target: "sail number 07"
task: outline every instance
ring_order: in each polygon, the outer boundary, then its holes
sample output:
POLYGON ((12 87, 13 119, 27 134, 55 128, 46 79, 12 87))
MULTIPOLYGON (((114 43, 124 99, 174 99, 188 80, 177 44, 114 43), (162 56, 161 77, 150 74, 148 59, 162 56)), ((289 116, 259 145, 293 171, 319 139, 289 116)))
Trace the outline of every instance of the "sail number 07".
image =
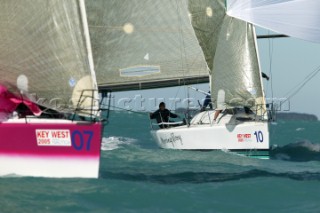
POLYGON ((254 134, 256 137, 256 141, 259 142, 263 142, 263 135, 262 131, 255 131, 254 134))
POLYGON ((81 132, 77 130, 73 132, 72 135, 71 140, 72 138, 72 146, 77 150, 82 150, 84 145, 86 145, 86 148, 85 148, 88 152, 90 149, 91 142, 93 135, 93 131, 85 131, 81 132))

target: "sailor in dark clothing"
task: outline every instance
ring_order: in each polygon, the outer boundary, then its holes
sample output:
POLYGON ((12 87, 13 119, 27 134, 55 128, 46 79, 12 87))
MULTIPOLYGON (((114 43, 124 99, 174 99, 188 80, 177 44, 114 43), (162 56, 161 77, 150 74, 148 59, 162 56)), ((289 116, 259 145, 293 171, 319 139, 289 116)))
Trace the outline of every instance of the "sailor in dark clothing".
MULTIPOLYGON (((156 119, 158 123, 167 122, 169 122, 169 117, 173 118, 177 118, 179 116, 175 114, 170 112, 169 110, 165 108, 165 103, 163 102, 162 101, 159 105, 159 109, 154 112, 155 113, 150 113, 150 119, 156 119)), ((159 127, 162 128, 168 127, 168 125, 163 124, 159 124, 159 127)))
MULTIPOLYGON (((210 91, 209 91, 205 98, 203 105, 200 111, 205 111, 207 106, 209 105, 210 109, 214 108, 212 107, 212 103, 211 98, 210 91)), ((261 71, 262 78, 266 78, 264 79, 269 80, 269 76, 262 72, 261 71)), ((246 113, 249 113, 250 111, 250 109, 249 108, 245 108, 246 113)), ((217 114, 218 116, 218 111, 217 114)))
POLYGON ((204 102, 203 103, 203 107, 202 105, 201 111, 205 111, 207 106, 209 105, 210 109, 213 109, 212 102, 211 98, 210 91, 209 91, 205 98, 204 102))

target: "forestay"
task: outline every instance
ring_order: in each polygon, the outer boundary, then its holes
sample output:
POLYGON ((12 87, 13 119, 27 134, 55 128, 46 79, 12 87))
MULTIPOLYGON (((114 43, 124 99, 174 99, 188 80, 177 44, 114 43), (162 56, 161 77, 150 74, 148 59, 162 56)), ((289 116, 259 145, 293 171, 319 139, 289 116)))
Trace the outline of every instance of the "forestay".
POLYGON ((67 111, 72 110, 77 106, 82 90, 91 90, 85 94, 86 101, 78 107, 83 108, 91 108, 92 102, 96 108, 98 103, 94 100, 98 97, 96 92, 93 97, 92 90, 97 88, 93 68, 89 61, 90 55, 87 48, 89 47, 88 38, 84 33, 86 24, 84 5, 82 0, 35 0, 21 1, 5 0, 1 2, 0 13, 0 65, 1 83, 11 89, 12 85, 34 102, 61 111, 67 111))
POLYGON ((145 89, 173 86, 196 83, 208 82, 208 69, 191 24, 187 6, 187 0, 163 0, 159 1, 141 0, 96 0, 86 2, 90 35, 98 84, 101 90, 108 90, 117 91, 122 90, 145 89))

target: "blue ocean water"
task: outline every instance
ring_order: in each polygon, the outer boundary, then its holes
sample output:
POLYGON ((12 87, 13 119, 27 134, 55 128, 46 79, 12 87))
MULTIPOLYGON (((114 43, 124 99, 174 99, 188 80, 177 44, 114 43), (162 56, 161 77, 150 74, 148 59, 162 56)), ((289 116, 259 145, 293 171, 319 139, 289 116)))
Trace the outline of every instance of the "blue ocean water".
POLYGON ((270 160, 262 160, 249 158, 221 151, 211 151, 207 152, 170 150, 159 149, 151 138, 149 121, 147 115, 123 112, 111 113, 110 122, 105 129, 102 147, 102 153, 99 179, 55 179, 26 177, 0 178, 0 212, 234 212, 238 213, 255 212, 320 212, 320 122, 302 121, 278 121, 270 125, 271 144, 273 148, 270 160))

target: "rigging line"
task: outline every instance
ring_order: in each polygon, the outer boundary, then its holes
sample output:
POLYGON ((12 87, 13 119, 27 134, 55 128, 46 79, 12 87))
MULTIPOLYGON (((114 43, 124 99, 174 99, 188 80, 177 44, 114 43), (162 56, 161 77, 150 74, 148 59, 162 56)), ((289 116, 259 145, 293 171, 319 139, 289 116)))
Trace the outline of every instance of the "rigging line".
MULTIPOLYGON (((184 62, 185 66, 183 70, 191 71, 190 67, 192 67, 197 64, 198 59, 200 59, 203 57, 203 60, 205 60, 203 56, 202 53, 202 49, 198 42, 199 48, 199 52, 198 54, 193 54, 193 56, 195 55, 195 57, 190 61, 188 60, 187 62, 187 53, 184 33, 182 28, 183 24, 182 18, 183 14, 182 15, 183 12, 181 11, 182 3, 178 4, 178 0, 176 0, 177 10, 177 14, 179 14, 180 28, 180 37, 183 45, 183 53, 182 53, 181 54, 181 59, 182 63, 184 62), (185 60, 183 60, 183 55, 184 52, 184 58, 185 60)), ((197 43, 198 41, 198 40, 195 32, 192 25, 191 20, 189 20, 189 24, 191 28, 192 34, 195 37, 196 41, 197 43)), ((188 100, 188 106, 189 108, 189 104, 190 94, 189 89, 187 88, 185 96, 187 96, 188 100)), ((183 77, 184 77, 183 81, 183 85, 186 86, 185 76, 185 72, 183 72, 183 77)), ((202 66, 200 70, 200 68, 198 68, 198 76, 200 76, 200 72, 202 71, 202 66)), ((199 84, 199 78, 197 78, 197 83, 195 84, 199 84)), ((187 5, 186 5, 187 7, 189 6, 187 5)))
MULTIPOLYGON (((178 0, 176 0, 176 6, 177 10, 178 18, 180 25, 179 31, 180 35, 180 40, 182 44, 181 53, 181 61, 182 71, 188 68, 186 60, 187 57, 186 48, 183 32, 183 24, 181 16, 182 16, 180 6, 178 2, 180 1, 178 0)), ((184 85, 186 84, 185 79, 185 72, 183 71, 183 75, 184 81, 183 79, 184 85)))
POLYGON ((304 86, 320 72, 320 67, 319 65, 316 69, 306 76, 304 80, 295 86, 291 91, 287 92, 285 96, 289 95, 285 101, 281 102, 282 103, 283 103, 290 99, 298 93, 304 86), (296 88, 298 89, 295 89, 296 88), (292 91, 293 90, 295 91, 292 91))
MULTIPOLYGON (((273 85, 272 70, 273 53, 273 41, 272 39, 268 39, 269 47, 269 72, 271 83, 270 82, 271 90, 271 97, 273 101, 274 96, 273 89, 273 85)), ((268 34, 270 34, 270 31, 268 31, 268 34)))
MULTIPOLYGON (((199 64, 198 60, 199 61, 204 60, 205 62, 206 70, 209 71, 209 70, 208 66, 206 62, 206 60, 203 53, 202 48, 199 43, 199 41, 195 32, 194 28, 197 28, 192 25, 192 16, 191 19, 189 21, 192 28, 192 34, 194 38, 195 36, 196 41, 199 46, 199 50, 195 51, 194 49, 193 52, 194 52, 193 57, 194 57, 193 60, 191 60, 189 64, 191 67, 198 66, 200 66, 195 64, 197 63, 199 64)), ((201 72, 203 68, 201 65, 201 68, 197 68, 198 70, 198 77, 200 76, 200 72, 201 72)), ((199 79, 197 79, 197 83, 195 84, 199 84, 199 79)), ((199 30, 202 30, 198 28, 197 30, 201 31, 199 30)), ((208 76, 209 74, 209 72, 208 71, 208 76)))
POLYGON ((291 91, 298 87, 300 87, 298 86, 304 83, 304 81, 305 81, 309 78, 313 76, 314 74, 318 72, 318 69, 320 69, 320 66, 318 67, 313 71, 306 76, 303 80, 303 81, 299 83, 290 90, 288 90, 290 91, 286 93, 285 96, 289 95, 291 91))
MULTIPOLYGON (((110 109, 111 107, 115 109, 119 109, 125 111, 131 112, 133 113, 142 114, 144 115, 151 112, 148 111, 144 112, 139 111, 135 111, 133 110, 120 107, 114 106, 115 105, 110 105, 110 109)), ((116 111, 114 110, 109 110, 112 111, 116 111)))
MULTIPOLYGON (((180 30, 181 36, 184 49, 186 69, 190 71, 190 67, 194 67, 196 64, 196 67, 200 67, 197 64, 200 59, 200 62, 202 57, 204 61, 205 60, 202 53, 202 49, 199 44, 198 41, 197 37, 194 30, 190 19, 189 18, 189 22, 186 24, 191 27, 191 32, 187 31, 188 35, 190 36, 190 32, 192 34, 191 36, 193 36, 198 44, 199 46, 199 50, 195 51, 191 50, 193 51, 192 58, 193 56, 192 60, 189 60, 191 56, 190 55, 187 59, 187 53, 184 36, 185 34, 182 29, 183 29, 181 26, 180 30), (188 62, 187 60, 188 58, 188 62)), ((181 11, 177 13, 180 14, 179 19, 182 27, 183 26, 182 17, 182 16, 186 14, 182 14, 181 10, 177 9, 177 11, 181 11)), ((200 72, 201 72, 203 68, 201 67, 202 68, 197 68, 198 72, 198 76, 200 76, 200 72)), ((194 84, 199 84, 200 79, 198 78, 197 77, 197 82, 194 84)), ((183 82, 185 87, 186 84, 185 79, 183 82)), ((189 97, 189 90, 187 90, 187 94, 189 97)), ((181 4, 180 2, 180 5, 182 8, 181 4)), ((187 5, 186 5, 187 7, 189 6, 187 5)), ((182 53, 181 56, 182 58, 182 53)))
MULTIPOLYGON (((183 58, 184 58, 186 59, 186 53, 184 40, 183 38, 182 27, 181 12, 178 1, 180 0, 176 0, 175 2, 176 4, 176 8, 178 16, 178 19, 180 23, 181 28, 180 26, 179 30, 180 36, 180 41, 182 41, 182 43, 183 47, 180 47, 180 52, 181 52, 180 56, 181 60, 181 65, 183 77, 183 85, 185 85, 186 84, 185 79, 185 71, 183 62, 183 58), (184 53, 184 57, 183 57, 183 53, 184 53)), ((176 99, 180 91, 180 85, 176 93, 175 98, 176 99)))

